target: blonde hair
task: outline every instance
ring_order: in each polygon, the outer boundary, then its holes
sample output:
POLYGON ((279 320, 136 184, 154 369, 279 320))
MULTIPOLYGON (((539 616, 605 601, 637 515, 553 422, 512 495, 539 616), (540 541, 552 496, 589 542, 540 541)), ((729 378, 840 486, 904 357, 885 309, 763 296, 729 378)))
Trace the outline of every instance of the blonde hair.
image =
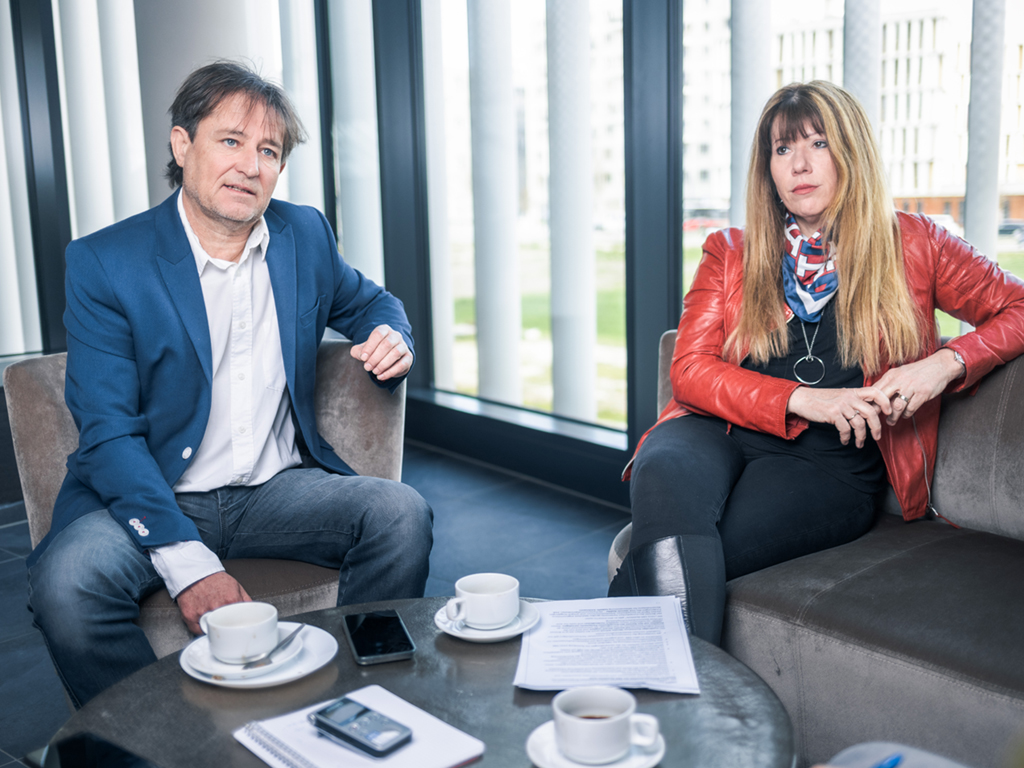
POLYGON ((906 281, 897 219, 882 168, 881 157, 868 120, 859 102, 845 90, 823 80, 783 87, 766 104, 756 130, 748 173, 744 249, 744 290, 739 324, 726 343, 727 354, 738 361, 745 349, 755 363, 788 354, 789 341, 784 312, 785 299, 780 260, 785 241, 785 212, 770 172, 773 128, 785 142, 810 134, 812 129, 826 138, 837 176, 836 195, 823 214, 822 236, 835 247, 838 290, 834 298, 838 332, 838 346, 845 368, 859 363, 867 374, 877 374, 883 365, 881 349, 891 363, 905 362, 920 354, 923 346, 922 318, 911 297, 906 281))

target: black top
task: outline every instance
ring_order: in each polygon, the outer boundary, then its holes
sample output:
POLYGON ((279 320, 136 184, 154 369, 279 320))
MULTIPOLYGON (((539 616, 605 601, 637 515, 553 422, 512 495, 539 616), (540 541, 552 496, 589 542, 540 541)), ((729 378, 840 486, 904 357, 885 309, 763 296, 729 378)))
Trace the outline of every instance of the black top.
MULTIPOLYGON (((863 370, 857 365, 843 369, 838 347, 834 302, 828 302, 818 323, 805 322, 794 316, 788 324, 789 338, 789 354, 785 357, 772 358, 765 365, 757 365, 748 359, 741 364, 744 368, 773 377, 799 382, 797 374, 815 388, 858 388, 864 385, 863 370), (808 354, 808 342, 821 362, 803 360, 808 354)), ((884 463, 877 445, 869 432, 863 448, 858 449, 852 436, 847 446, 841 444, 838 431, 833 425, 811 422, 808 428, 793 440, 786 440, 744 428, 744 438, 768 450, 779 449, 808 458, 830 475, 864 492, 874 493, 885 487, 886 477, 884 463)))

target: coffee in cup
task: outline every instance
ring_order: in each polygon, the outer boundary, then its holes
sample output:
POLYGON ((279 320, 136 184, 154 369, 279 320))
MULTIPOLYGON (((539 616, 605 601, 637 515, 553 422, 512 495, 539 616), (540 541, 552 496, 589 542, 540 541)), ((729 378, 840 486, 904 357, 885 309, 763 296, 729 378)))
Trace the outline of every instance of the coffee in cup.
POLYGON ((240 602, 223 606, 200 617, 199 624, 207 637, 212 655, 221 662, 232 664, 243 664, 273 649, 278 641, 278 611, 272 604, 260 602, 240 602))
POLYGON ((636 698, 626 690, 608 686, 588 686, 565 690, 556 695, 552 703, 556 743, 559 750, 569 760, 590 765, 610 763, 623 758, 634 745, 646 751, 655 750, 660 728, 656 717, 646 714, 636 714, 636 698))
POLYGON ((512 576, 498 573, 481 573, 466 576, 458 580, 455 585, 456 597, 449 600, 446 610, 448 618, 454 622, 463 622, 470 628, 482 630, 498 629, 511 623, 519 614, 519 581, 512 576))

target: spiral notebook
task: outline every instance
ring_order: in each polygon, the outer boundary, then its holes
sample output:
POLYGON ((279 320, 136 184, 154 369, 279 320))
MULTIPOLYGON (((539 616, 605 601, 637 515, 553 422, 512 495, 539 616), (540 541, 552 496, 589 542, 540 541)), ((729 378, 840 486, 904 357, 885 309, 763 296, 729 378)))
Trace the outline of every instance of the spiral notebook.
POLYGON ((412 742, 384 758, 376 758, 319 736, 316 729, 306 717, 329 702, 324 702, 271 719, 251 722, 233 734, 236 739, 269 765, 279 768, 372 768, 457 768, 481 757, 486 747, 483 742, 461 731, 377 685, 371 685, 346 694, 348 698, 377 711, 409 727, 413 731, 412 742))

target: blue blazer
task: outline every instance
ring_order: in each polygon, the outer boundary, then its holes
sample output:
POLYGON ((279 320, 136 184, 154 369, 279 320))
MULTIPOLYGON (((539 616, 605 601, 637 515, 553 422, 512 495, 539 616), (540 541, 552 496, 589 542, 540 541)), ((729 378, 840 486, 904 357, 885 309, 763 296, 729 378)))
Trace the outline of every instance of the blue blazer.
MULTIPOLYGON (((78 449, 67 459, 68 472, 55 504, 51 529, 27 560, 30 566, 64 527, 85 514, 106 507, 141 549, 184 540, 201 540, 195 524, 178 509, 172 488, 196 454, 206 429, 211 405, 212 351, 204 300, 195 261, 177 211, 178 192, 157 207, 69 244, 66 254, 66 325, 68 349, 65 399, 80 433, 78 449), (142 520, 145 538, 128 520, 142 520)), ((411 331, 401 302, 341 260, 328 221, 317 210, 273 200, 264 214, 270 233, 267 261, 278 318, 285 371, 297 428, 315 462, 336 473, 355 474, 316 431, 314 400, 316 352, 327 325, 359 344, 382 322, 401 332, 412 350, 411 331)), ((400 381, 385 382, 392 391, 400 381)))

